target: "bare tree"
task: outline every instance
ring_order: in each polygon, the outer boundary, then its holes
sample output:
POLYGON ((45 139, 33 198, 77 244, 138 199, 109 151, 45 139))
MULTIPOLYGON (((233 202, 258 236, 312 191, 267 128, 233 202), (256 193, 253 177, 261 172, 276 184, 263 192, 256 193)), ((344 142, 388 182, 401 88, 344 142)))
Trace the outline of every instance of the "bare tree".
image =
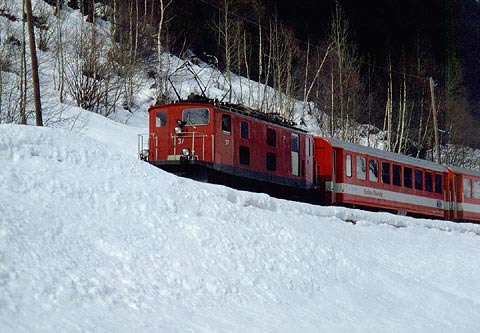
POLYGON ((165 3, 164 0, 159 0, 159 4, 160 6, 158 15, 159 15, 158 21, 157 38, 157 62, 158 60, 157 69, 157 78, 158 82, 157 103, 164 98, 163 94, 165 90, 164 86, 164 82, 162 70, 163 61, 162 60, 162 31, 165 20, 166 11, 171 4, 173 0, 169 0, 165 3))
POLYGON ((64 100, 64 71, 65 73, 64 64, 64 56, 63 43, 62 24, 63 20, 62 19, 62 14, 61 10, 62 6, 62 0, 57 0, 56 5, 56 18, 57 16, 56 23, 57 34, 56 47, 56 55, 58 70, 58 82, 59 100, 62 104, 64 100))
MULTIPOLYGON (((21 47, 20 70, 20 88, 19 105, 20 117, 19 124, 27 124, 26 111, 26 99, 27 91, 26 93, 27 88, 26 71, 26 51, 25 28, 25 21, 26 20, 22 19, 22 38, 21 47)), ((22 12, 25 12, 25 0, 22 0, 22 12)))
MULTIPOLYGON (((332 44, 329 44, 320 63, 316 66, 315 73, 312 79, 310 79, 309 74, 310 60, 309 62, 310 56, 310 43, 307 43, 307 48, 305 66, 305 78, 303 88, 303 102, 304 106, 303 107, 305 111, 305 107, 308 103, 312 90, 316 83, 319 77, 326 60, 329 55, 331 50, 332 44)), ((332 96, 333 98, 333 93, 332 96)))
POLYGON ((386 145, 387 144, 386 150, 391 152, 392 136, 392 129, 393 123, 392 125, 393 113, 393 88, 392 71, 391 58, 389 55, 388 62, 389 66, 388 75, 387 98, 385 110, 385 114, 383 127, 383 131, 387 133, 386 145))
POLYGON ((245 66, 248 83, 248 103, 250 106, 251 102, 251 96, 253 93, 251 85, 250 71, 249 60, 249 52, 247 48, 247 39, 246 34, 244 31, 243 38, 243 46, 244 64, 245 66))
POLYGON ((28 27, 30 46, 30 51, 32 67, 32 79, 33 83, 34 99, 36 119, 36 126, 43 126, 40 89, 38 70, 38 63, 36 51, 35 36, 33 22, 33 18, 31 0, 26 0, 25 4, 26 8, 28 27))
POLYGON ((359 114, 358 110, 364 105, 363 86, 360 77, 360 72, 359 59, 357 55, 357 47, 351 35, 348 21, 345 18, 338 1, 336 1, 335 10, 332 21, 330 34, 330 38, 333 48, 333 56, 331 60, 333 77, 331 91, 335 105, 332 104, 332 109, 338 109, 340 114, 336 117, 341 127, 341 138, 345 140, 356 140, 356 136, 355 131, 350 131, 349 129, 352 123, 356 121, 359 114))

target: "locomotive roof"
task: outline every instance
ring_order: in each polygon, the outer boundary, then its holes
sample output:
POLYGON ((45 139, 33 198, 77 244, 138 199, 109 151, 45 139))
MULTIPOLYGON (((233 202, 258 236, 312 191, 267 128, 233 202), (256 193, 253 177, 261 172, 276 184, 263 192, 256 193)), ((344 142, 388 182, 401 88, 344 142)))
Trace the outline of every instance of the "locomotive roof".
POLYGON ((177 103, 194 104, 208 104, 213 106, 217 109, 224 111, 242 115, 248 117, 261 120, 272 124, 277 125, 293 130, 300 132, 307 133, 307 131, 297 127, 293 121, 290 121, 283 117, 278 113, 265 113, 251 108, 241 104, 237 104, 221 102, 215 99, 209 99, 199 95, 190 95, 187 100, 182 100, 177 103))
POLYGON ((305 133, 308 132, 297 127, 295 123, 284 118, 277 113, 264 113, 241 105, 227 104, 220 104, 215 106, 221 110, 238 114, 257 119, 273 124, 288 128, 297 131, 305 133))
POLYGON ((337 139, 327 138, 333 146, 343 148, 350 151, 368 155, 397 162, 411 165, 440 172, 446 172, 446 167, 433 162, 391 152, 369 147, 354 143, 342 141, 337 139))

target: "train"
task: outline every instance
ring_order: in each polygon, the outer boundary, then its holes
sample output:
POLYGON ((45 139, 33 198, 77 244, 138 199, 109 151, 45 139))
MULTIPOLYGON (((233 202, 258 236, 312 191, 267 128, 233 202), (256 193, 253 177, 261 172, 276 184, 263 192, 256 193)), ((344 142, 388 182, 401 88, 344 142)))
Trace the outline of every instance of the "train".
POLYGON ((448 220, 459 222, 480 222, 480 172, 456 167, 451 167, 424 160, 343 141, 337 139, 314 136, 276 113, 263 113, 238 104, 224 103, 198 95, 191 95, 187 99, 168 104, 149 107, 149 133, 138 137, 139 158, 157 167, 177 175, 211 183, 221 184, 242 190, 266 193, 275 197, 323 205, 336 205, 378 211, 385 211, 397 214, 448 220))

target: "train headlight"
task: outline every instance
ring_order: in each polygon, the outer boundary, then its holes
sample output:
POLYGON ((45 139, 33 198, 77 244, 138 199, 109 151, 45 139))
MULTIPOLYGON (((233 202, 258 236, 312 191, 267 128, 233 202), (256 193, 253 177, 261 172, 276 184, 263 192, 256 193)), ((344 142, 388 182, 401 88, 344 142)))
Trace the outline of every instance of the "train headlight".
POLYGON ((188 157, 190 154, 190 149, 186 148, 183 148, 182 152, 183 156, 188 157))
POLYGON ((148 160, 149 152, 149 150, 147 149, 143 149, 140 153, 140 159, 144 160, 148 160))
POLYGON ((176 128, 175 126, 175 130, 174 128, 176 134, 181 134, 182 132, 182 128, 178 126, 176 128))

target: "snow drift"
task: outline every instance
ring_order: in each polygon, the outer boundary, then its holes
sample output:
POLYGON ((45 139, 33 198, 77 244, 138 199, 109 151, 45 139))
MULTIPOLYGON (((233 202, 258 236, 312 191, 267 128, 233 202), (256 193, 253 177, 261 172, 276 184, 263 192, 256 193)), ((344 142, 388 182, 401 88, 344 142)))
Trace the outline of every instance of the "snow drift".
POLYGON ((480 330, 479 227, 475 225, 459 225, 448 222, 415 220, 386 214, 376 214, 347 209, 300 204, 175 177, 138 160, 118 145, 107 145, 82 134, 53 129, 11 125, 0 125, 0 330, 4 332, 99 331, 122 332, 244 331, 307 332, 330 331, 437 331, 474 332, 480 330))

